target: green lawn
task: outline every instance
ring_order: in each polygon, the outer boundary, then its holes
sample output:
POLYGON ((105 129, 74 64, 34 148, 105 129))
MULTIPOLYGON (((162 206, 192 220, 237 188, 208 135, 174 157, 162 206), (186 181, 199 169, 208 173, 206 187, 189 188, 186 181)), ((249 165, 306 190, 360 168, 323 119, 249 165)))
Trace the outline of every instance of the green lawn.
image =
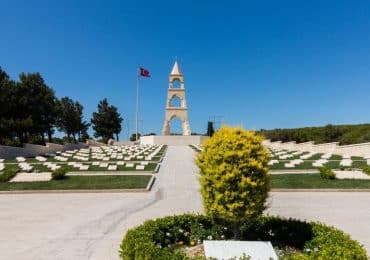
POLYGON ((70 176, 63 180, 54 180, 43 182, 28 182, 10 183, 12 182, 4 183, 0 183, 0 190, 6 191, 19 190, 54 190, 93 189, 145 189, 151 177, 152 176, 70 176))
POLYGON ((274 189, 331 189, 329 188, 336 189, 370 189, 370 180, 325 180, 321 178, 319 174, 283 174, 279 175, 275 174, 277 175, 272 175, 271 180, 271 188, 274 189))

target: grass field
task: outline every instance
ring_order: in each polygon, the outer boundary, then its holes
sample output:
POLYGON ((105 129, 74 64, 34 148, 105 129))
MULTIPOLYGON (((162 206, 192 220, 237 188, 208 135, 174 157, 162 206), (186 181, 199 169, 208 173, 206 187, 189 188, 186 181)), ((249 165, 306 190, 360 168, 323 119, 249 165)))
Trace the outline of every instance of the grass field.
POLYGON ((0 190, 4 191, 21 190, 67 190, 92 189, 90 190, 99 189, 145 189, 151 177, 152 176, 133 176, 69 176, 62 180, 54 180, 42 182, 24 182, 14 183, 10 182, 6 183, 0 183, 0 190))
POLYGON ((272 175, 271 180, 271 188, 274 189, 370 189, 370 180, 326 180, 321 178, 319 174, 278 174, 272 175))

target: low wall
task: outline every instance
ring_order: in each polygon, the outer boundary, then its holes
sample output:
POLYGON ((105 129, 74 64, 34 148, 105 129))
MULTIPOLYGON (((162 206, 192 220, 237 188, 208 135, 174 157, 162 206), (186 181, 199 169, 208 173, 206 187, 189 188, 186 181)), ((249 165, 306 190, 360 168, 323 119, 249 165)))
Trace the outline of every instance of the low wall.
POLYGON ((200 145, 209 137, 205 136, 201 136, 196 135, 192 136, 144 136, 140 138, 140 144, 161 144, 179 146, 189 145, 191 144, 200 145))
POLYGON ((3 159, 13 159, 18 156, 27 157, 34 157, 39 155, 43 155, 49 153, 54 153, 58 151, 64 151, 85 148, 89 147, 87 144, 83 143, 76 143, 78 144, 69 143, 62 145, 51 143, 46 143, 45 147, 41 145, 28 144, 24 144, 23 147, 18 147, 6 146, 0 145, 0 158, 3 159))
POLYGON ((90 139, 89 139, 85 142, 90 146, 106 146, 107 144, 100 142, 90 139))
POLYGON ((264 140, 263 143, 265 146, 276 149, 283 149, 291 151, 297 151, 319 153, 330 153, 340 155, 359 156, 361 157, 370 156, 370 143, 365 143, 349 145, 345 145, 341 146, 336 142, 332 143, 316 144, 316 145, 312 142, 300 143, 290 142, 284 143, 280 141, 272 142, 269 140, 264 140))

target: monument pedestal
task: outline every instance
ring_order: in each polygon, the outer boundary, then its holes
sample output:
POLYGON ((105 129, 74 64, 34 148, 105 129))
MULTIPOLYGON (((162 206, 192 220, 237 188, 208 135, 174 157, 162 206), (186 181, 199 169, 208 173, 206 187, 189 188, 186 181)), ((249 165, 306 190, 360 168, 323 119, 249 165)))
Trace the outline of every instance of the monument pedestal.
POLYGON ((184 146, 193 144, 196 145, 201 145, 205 140, 209 138, 210 137, 197 135, 185 136, 169 135, 167 136, 142 136, 140 139, 140 144, 150 144, 155 145, 162 144, 169 145, 184 146))

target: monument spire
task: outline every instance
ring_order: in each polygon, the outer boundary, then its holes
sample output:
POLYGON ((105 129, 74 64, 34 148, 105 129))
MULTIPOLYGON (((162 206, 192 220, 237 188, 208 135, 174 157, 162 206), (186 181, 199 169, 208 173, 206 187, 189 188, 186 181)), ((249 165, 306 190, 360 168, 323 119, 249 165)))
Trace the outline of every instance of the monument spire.
POLYGON ((177 61, 175 63, 170 74, 169 79, 169 85, 167 93, 167 98, 165 116, 165 120, 162 133, 164 135, 171 135, 170 126, 171 121, 175 118, 179 118, 181 120, 182 128, 182 135, 188 136, 191 135, 190 125, 189 124, 187 112, 187 106, 186 102, 185 95, 184 81, 183 76, 179 68, 177 61), (179 105, 174 105, 173 102, 174 99, 179 99, 180 103, 179 105))
POLYGON ((182 75, 182 74, 180 70, 178 65, 177 60, 176 60, 173 67, 170 75, 182 75))

